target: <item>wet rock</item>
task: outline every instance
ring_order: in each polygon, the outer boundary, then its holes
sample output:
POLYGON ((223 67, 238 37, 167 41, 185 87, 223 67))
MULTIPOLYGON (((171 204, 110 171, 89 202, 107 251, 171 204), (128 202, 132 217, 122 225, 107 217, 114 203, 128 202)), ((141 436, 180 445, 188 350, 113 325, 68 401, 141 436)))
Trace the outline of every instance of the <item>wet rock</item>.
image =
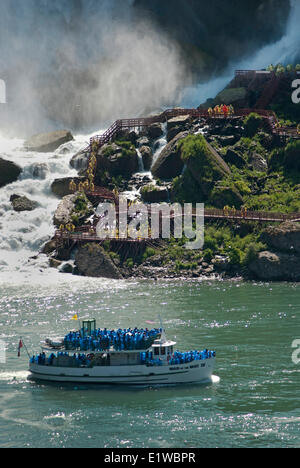
POLYGON ((148 146, 150 146, 151 142, 149 138, 147 136, 144 136, 140 137, 137 141, 137 147, 148 146))
POLYGON ((52 152, 59 148, 62 145, 70 141, 74 140, 74 139, 70 131, 64 130, 60 130, 54 132, 38 134, 33 136, 26 141, 24 145, 27 151, 42 152, 52 152))
POLYGON ((10 161, 8 161, 2 158, 0 158, 0 188, 5 186, 18 180, 19 177, 22 172, 22 168, 20 167, 16 164, 10 161))
POLYGON ((50 258, 49 260, 49 264, 51 268, 55 268, 57 269, 62 265, 62 261, 58 260, 54 258, 50 258))
POLYGON ((167 129, 169 132, 172 128, 177 127, 179 127, 184 130, 186 129, 186 127, 190 125, 191 121, 191 116, 189 115, 180 115, 180 116, 169 119, 167 125, 167 129))
POLYGON ((56 244, 55 240, 52 239, 46 243, 43 247, 41 253, 43 254, 48 255, 55 251, 56 249, 56 244))
POLYGON ((70 162, 70 166, 78 171, 86 171, 88 167, 90 153, 85 151, 80 151, 71 158, 70 162))
POLYGON ((144 167, 145 171, 149 171, 152 165, 153 159, 153 153, 150 147, 148 146, 142 146, 140 149, 140 154, 141 152, 144 167))
POLYGON ((71 216, 75 208, 75 202, 77 198, 77 194, 71 194, 73 195, 68 195, 64 197, 62 201, 59 204, 55 212, 54 217, 54 222, 55 226, 66 225, 72 221, 71 216))
POLYGON ((72 274, 74 269, 73 265, 70 263, 64 263, 60 268, 60 272, 63 273, 72 274))
POLYGON ((87 179, 84 177, 74 177, 76 178, 71 177, 67 177, 65 178, 55 179, 52 184, 51 186, 51 190, 53 194, 57 196, 58 198, 62 198, 73 193, 73 192, 70 191, 70 183, 73 179, 77 185, 77 187, 80 182, 83 182, 87 179))
POLYGON ((128 142, 118 144, 114 143, 106 144, 99 150, 97 157, 97 166, 96 183, 101 186, 101 177, 104 173, 108 173, 110 177, 116 177, 121 176, 124 178, 129 179, 133 174, 139 170, 139 164, 138 155, 133 145, 128 144, 128 142))
POLYGON ((260 280, 269 281, 300 281, 300 256, 265 251, 260 253, 254 261, 249 265, 249 269, 254 276, 260 280))
POLYGON ((55 212, 54 217, 54 222, 55 226, 66 225, 70 223, 80 225, 94 212, 93 207, 89 201, 86 197, 84 193, 78 192, 77 193, 70 195, 65 196, 59 204, 55 212))
POLYGON ((150 203, 154 203, 167 202, 169 199, 169 191, 167 187, 163 186, 158 186, 151 184, 149 184, 141 189, 141 194, 143 201, 150 203))
POLYGON ((237 142, 239 138, 233 135, 227 135, 229 136, 224 135, 226 136, 218 136, 217 139, 220 145, 224 147, 226 146, 233 145, 237 142))
POLYGON ((152 168, 152 173, 155 177, 167 180, 173 179, 175 177, 179 176, 182 172, 184 165, 181 159, 181 152, 179 146, 181 140, 188 136, 188 132, 181 132, 172 140, 167 144, 154 164, 152 168))
POLYGON ((38 179, 45 180, 49 172, 49 168, 47 164, 45 163, 37 163, 33 165, 32 166, 32 173, 33 177, 38 179))
POLYGON ((300 254, 300 223, 288 222, 282 224, 279 226, 270 226, 262 233, 261 237, 261 241, 267 244, 269 248, 273 249, 277 251, 288 252, 292 252, 300 254))
POLYGON ((19 212, 28 211, 32 211, 38 207, 38 203, 36 201, 32 201, 27 198, 28 197, 16 195, 12 195, 10 198, 14 211, 19 212))
POLYGON ((83 276, 94 277, 101 277, 113 279, 122 279, 122 276, 119 270, 113 262, 109 256, 102 247, 96 244, 90 244, 92 243, 86 245, 79 248, 76 254, 75 259, 75 263, 78 274, 83 276))
POLYGON ((162 136, 163 134, 163 129, 162 124, 158 123, 153 123, 155 124, 150 125, 147 131, 147 136, 152 140, 156 139, 162 136))

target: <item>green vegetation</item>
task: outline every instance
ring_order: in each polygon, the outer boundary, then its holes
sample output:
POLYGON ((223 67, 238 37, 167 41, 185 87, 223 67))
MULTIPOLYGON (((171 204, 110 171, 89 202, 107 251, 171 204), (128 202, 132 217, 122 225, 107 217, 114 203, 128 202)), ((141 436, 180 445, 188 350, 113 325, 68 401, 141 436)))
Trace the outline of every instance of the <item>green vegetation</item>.
POLYGON ((251 113, 246 117, 244 121, 245 133, 246 136, 251 138, 252 137, 257 133, 263 122, 263 118, 257 114, 255 113, 251 113))

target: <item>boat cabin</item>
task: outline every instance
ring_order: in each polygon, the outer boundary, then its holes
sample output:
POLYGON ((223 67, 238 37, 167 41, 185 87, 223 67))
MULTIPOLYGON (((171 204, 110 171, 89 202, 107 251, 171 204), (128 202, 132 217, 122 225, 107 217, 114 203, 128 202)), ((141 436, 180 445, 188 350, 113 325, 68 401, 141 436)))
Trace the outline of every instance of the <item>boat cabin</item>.
POLYGON ((152 345, 153 357, 155 358, 164 359, 168 359, 168 356, 172 356, 174 352, 174 347, 177 343, 173 341, 165 341, 161 339, 157 339, 159 340, 155 340, 154 344, 152 345))
POLYGON ((82 333, 83 337, 87 336, 91 336, 94 331, 95 333, 96 327, 96 320, 94 319, 91 319, 87 320, 83 320, 82 323, 82 333))

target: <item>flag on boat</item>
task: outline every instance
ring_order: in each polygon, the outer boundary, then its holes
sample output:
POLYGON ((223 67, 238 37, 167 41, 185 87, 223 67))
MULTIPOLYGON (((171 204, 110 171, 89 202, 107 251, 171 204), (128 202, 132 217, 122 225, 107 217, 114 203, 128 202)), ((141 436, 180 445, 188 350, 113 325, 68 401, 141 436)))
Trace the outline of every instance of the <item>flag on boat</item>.
POLYGON ((19 341, 18 350, 18 357, 20 357, 21 353, 21 349, 23 348, 23 344, 22 340, 19 341))

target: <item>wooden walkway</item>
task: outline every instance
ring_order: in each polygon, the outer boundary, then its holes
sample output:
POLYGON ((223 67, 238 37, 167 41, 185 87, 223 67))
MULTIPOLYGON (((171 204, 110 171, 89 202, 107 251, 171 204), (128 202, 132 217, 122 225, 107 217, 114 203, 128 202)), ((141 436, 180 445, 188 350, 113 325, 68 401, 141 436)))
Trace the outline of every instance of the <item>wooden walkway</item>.
POLYGON ((164 123, 173 118, 180 116, 188 115, 193 118, 204 119, 208 121, 211 121, 215 119, 224 119, 229 120, 248 116, 250 113, 254 112, 263 117, 267 122, 272 133, 282 138, 300 138, 296 128, 283 127, 279 128, 279 122, 277 116, 273 111, 256 108, 238 109, 232 115, 216 114, 210 115, 207 110, 195 109, 182 109, 170 109, 165 111, 161 114, 156 116, 145 118, 122 119, 114 122, 112 126, 101 135, 97 135, 91 138, 89 146, 84 151, 92 151, 93 146, 96 145, 97 149, 110 142, 121 132, 125 130, 130 131, 140 130, 148 127, 155 123, 164 123))
MULTIPOLYGON (((215 219, 218 220, 234 220, 239 222, 243 221, 249 222, 272 223, 280 223, 289 221, 300 222, 300 213, 293 213, 289 214, 270 212, 239 210, 204 209, 204 219, 209 220, 215 219)), ((149 234, 149 238, 141 237, 135 239, 128 237, 111 237, 101 238, 97 236, 96 229, 91 226, 85 226, 79 227, 73 232, 65 231, 56 231, 55 236, 55 240, 58 247, 67 244, 72 247, 79 243, 97 242, 101 243, 105 241, 113 242, 122 246, 125 244, 142 244, 150 240, 153 240, 149 234)), ((182 217, 182 213, 177 215, 171 210, 169 215, 165 215, 161 214, 160 219, 168 219, 170 222, 177 217, 182 217)), ((202 216, 202 214, 198 214, 195 208, 193 210, 193 217, 202 216)), ((127 211, 123 213, 117 212, 118 215, 126 215, 127 211)), ((150 207, 149 205, 149 215, 151 215, 150 207)))

